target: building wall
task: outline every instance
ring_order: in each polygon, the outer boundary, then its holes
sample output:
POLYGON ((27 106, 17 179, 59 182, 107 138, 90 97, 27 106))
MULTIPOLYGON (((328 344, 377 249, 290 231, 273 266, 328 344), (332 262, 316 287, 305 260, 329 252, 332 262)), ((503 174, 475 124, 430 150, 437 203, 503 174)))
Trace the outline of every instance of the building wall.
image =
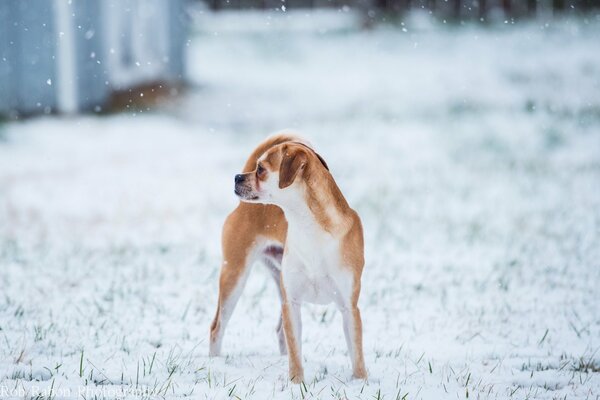
POLYGON ((26 114, 56 112, 101 111, 113 91, 121 91, 140 85, 180 81, 184 79, 184 50, 186 35, 183 0, 0 0, 0 114, 26 114))
POLYGON ((24 113, 37 113, 54 108, 56 101, 56 96, 53 84, 56 75, 55 64, 53 57, 55 52, 54 27, 54 21, 52 17, 52 2, 44 0, 29 0, 25 1, 0 1, 0 10, 0 80, 0 109, 4 110, 17 108, 24 113))
MULTIPOLYGON (((5 23, 0 23, 0 110, 9 110, 10 81, 9 76, 11 71, 11 67, 8 60, 10 58, 9 51, 10 47, 9 42, 9 26, 5 23)), ((8 2, 0 2, 0 21, 5 22, 10 20, 9 9, 8 2)))
POLYGON ((75 84, 78 95, 78 103, 80 108, 84 110, 100 110, 105 100, 110 94, 110 79, 106 57, 108 43, 103 42, 103 32, 106 28, 107 21, 102 12, 100 1, 72 2, 75 14, 75 24, 76 28, 74 32, 75 39, 76 63, 78 70, 75 84), (97 16, 102 16, 102 27, 98 22, 97 16))

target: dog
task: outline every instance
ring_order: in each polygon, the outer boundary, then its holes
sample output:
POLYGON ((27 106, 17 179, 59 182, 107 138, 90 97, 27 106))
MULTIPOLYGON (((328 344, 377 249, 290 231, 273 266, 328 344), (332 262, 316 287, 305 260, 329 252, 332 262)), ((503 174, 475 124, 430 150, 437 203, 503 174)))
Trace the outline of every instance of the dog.
POLYGON ((223 261, 220 273, 218 303, 216 314, 210 328, 210 356, 220 356, 224 331, 245 284, 251 266, 257 261, 262 261, 269 269, 277 285, 281 301, 281 312, 277 329, 280 353, 289 357, 289 378, 294 384, 304 380, 301 352, 301 303, 306 302, 321 304, 335 303, 342 315, 344 331, 353 370, 353 378, 367 379, 362 346, 362 324, 358 303, 364 259, 364 246, 362 225, 359 216, 348 204, 334 180, 324 159, 303 139, 292 134, 282 133, 270 137, 261 143, 248 158, 242 173, 235 176, 235 193, 241 201, 225 221, 222 234, 223 261))

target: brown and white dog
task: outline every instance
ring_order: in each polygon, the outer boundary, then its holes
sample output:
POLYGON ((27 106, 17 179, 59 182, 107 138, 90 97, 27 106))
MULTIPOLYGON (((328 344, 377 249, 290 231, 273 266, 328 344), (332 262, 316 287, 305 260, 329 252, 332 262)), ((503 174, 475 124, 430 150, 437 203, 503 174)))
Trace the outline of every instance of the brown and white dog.
POLYGON ((322 304, 335 303, 342 314, 344 331, 353 367, 353 377, 363 379, 367 377, 362 348, 362 326, 358 303, 364 262, 362 225, 358 214, 350 208, 330 173, 324 160, 302 139, 290 134, 278 134, 267 139, 256 148, 247 161, 241 174, 235 176, 235 192, 242 201, 227 218, 223 228, 222 240, 223 260, 220 276, 218 305, 215 317, 211 325, 210 340, 210 356, 220 355, 224 331, 245 284, 250 268, 255 261, 262 261, 268 266, 279 289, 282 308, 277 330, 281 355, 289 353, 289 377, 295 384, 304 380, 301 353, 301 303, 306 302, 322 304))

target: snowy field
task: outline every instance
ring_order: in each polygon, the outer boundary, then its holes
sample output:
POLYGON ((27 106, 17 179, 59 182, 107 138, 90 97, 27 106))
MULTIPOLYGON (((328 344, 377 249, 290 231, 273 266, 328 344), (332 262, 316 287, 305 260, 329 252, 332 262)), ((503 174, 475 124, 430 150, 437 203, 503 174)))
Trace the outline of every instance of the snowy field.
POLYGON ((44 118, 0 125, 0 398, 48 397, 50 387, 57 398, 142 398, 337 399, 599 399, 600 388, 600 18, 460 28, 434 24, 417 16, 401 27, 382 26, 362 31, 357 17, 349 12, 266 14, 197 14, 187 62, 194 89, 159 112, 96 117, 44 118), (296 129, 312 140, 327 162, 350 203, 362 215, 366 238, 366 261, 361 296, 368 381, 353 381, 338 313, 333 306, 306 306, 303 311, 306 385, 298 387, 287 382, 287 359, 278 355, 275 332, 279 304, 275 289, 265 269, 257 265, 226 333, 222 358, 208 359, 208 327, 215 311, 222 221, 236 203, 232 181, 252 148, 268 134, 282 128, 296 129))

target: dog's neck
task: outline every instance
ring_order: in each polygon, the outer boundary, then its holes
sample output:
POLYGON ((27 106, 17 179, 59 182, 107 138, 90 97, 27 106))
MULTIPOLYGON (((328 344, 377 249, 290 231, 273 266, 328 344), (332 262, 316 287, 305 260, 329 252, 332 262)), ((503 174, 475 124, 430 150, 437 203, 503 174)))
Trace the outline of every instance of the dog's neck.
POLYGON ((298 228, 313 224, 317 225, 323 230, 334 236, 345 233, 350 228, 349 224, 351 220, 348 215, 350 208, 337 185, 328 171, 323 168, 305 171, 306 177, 304 181, 303 194, 294 196, 297 200, 291 202, 282 208, 290 225, 296 225, 298 228))

